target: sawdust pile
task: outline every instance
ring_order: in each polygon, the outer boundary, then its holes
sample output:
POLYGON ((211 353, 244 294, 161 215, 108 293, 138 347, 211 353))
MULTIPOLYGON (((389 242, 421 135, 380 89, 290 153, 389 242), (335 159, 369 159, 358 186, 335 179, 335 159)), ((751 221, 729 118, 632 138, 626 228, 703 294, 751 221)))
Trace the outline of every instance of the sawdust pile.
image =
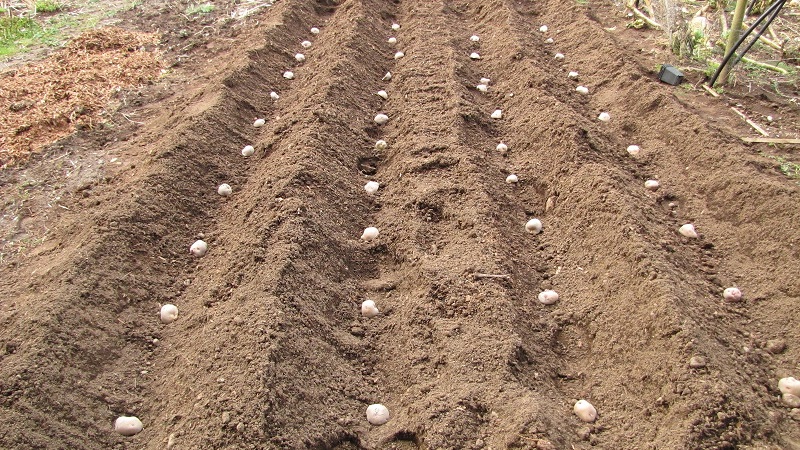
POLYGON ((151 82, 158 76, 161 64, 153 46, 159 41, 157 36, 110 27, 87 31, 42 62, 21 66, 0 75, 0 169, 25 159, 33 152, 79 128, 90 128, 102 123, 110 100, 121 90, 151 82))

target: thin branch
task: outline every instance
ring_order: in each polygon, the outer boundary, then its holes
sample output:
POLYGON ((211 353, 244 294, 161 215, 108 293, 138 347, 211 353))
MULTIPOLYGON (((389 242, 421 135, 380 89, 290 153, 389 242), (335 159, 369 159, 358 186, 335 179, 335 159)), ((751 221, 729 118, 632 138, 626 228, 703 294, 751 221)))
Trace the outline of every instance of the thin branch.
POLYGON ((741 60, 747 63, 755 66, 761 68, 774 71, 786 75, 789 73, 787 70, 777 66, 753 60, 749 58, 742 56, 741 60))
POLYGON ((796 138, 779 138, 757 137, 741 137, 742 141, 750 143, 763 143, 786 144, 800 144, 800 139, 796 138))
MULTIPOLYGON (((779 44, 763 35, 762 34, 759 38, 764 44, 776 50, 781 51, 782 49, 780 45, 781 44, 779 44)), ((745 23, 744 25, 748 27, 749 27, 749 25, 745 23)), ((767 29, 771 31, 771 27, 767 29)))
POLYGON ((711 88, 709 87, 705 84, 703 84, 702 87, 710 94, 714 97, 719 97, 719 94, 711 88))
POLYGON ((480 279, 500 279, 511 280, 511 279, 510 275, 504 274, 495 274, 477 273, 473 273, 472 275, 473 279, 477 280, 480 279))
POLYGON ((660 24, 656 22, 644 13, 638 9, 632 4, 629 4, 628 7, 633 13, 637 17, 645 22, 649 27, 659 30, 663 28, 660 24))
POLYGON ((768 136, 768 133, 762 128, 757 124, 751 120, 747 118, 745 114, 734 107, 731 107, 732 110, 737 113, 740 117, 744 119, 746 123, 752 127, 757 131, 764 136, 768 136))

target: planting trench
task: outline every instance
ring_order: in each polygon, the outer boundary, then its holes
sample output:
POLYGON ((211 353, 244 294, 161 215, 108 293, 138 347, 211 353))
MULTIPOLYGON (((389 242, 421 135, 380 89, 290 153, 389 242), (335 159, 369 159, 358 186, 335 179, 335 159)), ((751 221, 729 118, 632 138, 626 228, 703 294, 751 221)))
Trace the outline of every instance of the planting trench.
POLYGON ((1 368, 3 448, 589 448, 792 448, 800 446, 800 432, 776 393, 777 378, 798 373, 799 219, 798 188, 755 165, 747 149, 683 108, 620 49, 580 6, 551 1, 536 3, 509 0, 398 2, 350 0, 339 2, 279 2, 265 14, 257 28, 237 38, 241 44, 163 107, 132 140, 118 144, 138 161, 122 182, 112 183, 94 200, 76 198, 55 242, 3 271, 2 339, 6 346, 1 368), (141 417, 145 430, 130 439, 112 433, 113 420, 124 413, 141 417), (384 426, 369 426, 363 413, 370 403, 386 404, 393 418, 384 426), (587 399, 598 408, 599 420, 586 425, 571 413, 576 399, 587 399), (159 303, 176 303, 182 315, 171 325, 157 323, 159 303), (733 284, 746 292, 743 304, 724 304, 720 292, 733 284), (199 237, 210 243, 207 256, 193 260, 186 250, 199 237), (382 311, 375 319, 360 318, 359 304, 370 297, 382 311), (545 307, 535 297, 543 288, 559 291, 560 302, 545 307), (676 230, 689 221, 699 228, 701 239, 684 239, 676 230), (523 224, 533 216, 543 220, 542 234, 527 234, 523 224), (220 182, 230 183, 235 194, 227 201, 214 192, 220 182), (367 225, 381 229, 376 241, 358 240, 367 225), (768 353, 766 342, 784 338, 787 350, 768 353), (645 179, 658 178, 663 188, 654 193, 643 188, 645 179), (368 179, 382 183, 374 197, 362 189, 368 179), (492 80, 485 95, 474 88, 482 76, 492 80), (704 356, 706 367, 689 368, 691 356, 704 356), (372 122, 379 111, 391 118, 383 127, 372 122), (256 155, 245 159, 238 151, 252 143, 256 155), (632 143, 643 148, 635 159, 624 150, 632 143), (595 119, 602 110, 612 114, 609 124, 595 119), (510 148, 505 157, 494 148, 501 140, 510 148), (390 143, 386 150, 373 150, 378 138, 390 143), (251 126, 255 116, 267 119, 262 129, 251 126), (504 183, 510 172, 519 175, 519 184, 504 183), (574 91, 578 84, 589 86, 588 97, 574 91), (308 59, 299 65, 292 56, 299 51, 308 59), (488 116, 500 107, 503 120, 488 116), (374 94, 386 89, 388 101, 374 94))

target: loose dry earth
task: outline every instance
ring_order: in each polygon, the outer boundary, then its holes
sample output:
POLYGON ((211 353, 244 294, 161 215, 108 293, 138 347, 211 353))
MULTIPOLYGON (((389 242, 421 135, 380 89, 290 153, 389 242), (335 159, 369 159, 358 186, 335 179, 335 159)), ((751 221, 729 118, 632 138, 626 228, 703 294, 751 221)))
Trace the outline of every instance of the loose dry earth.
MULTIPOLYGON (((776 380, 800 372, 800 187, 717 119, 705 115, 713 101, 657 82, 620 37, 606 30, 613 6, 588 7, 556 0, 284 1, 244 19, 225 21, 208 32, 202 21, 179 22, 176 12, 148 1, 125 17, 141 31, 161 33, 165 64, 180 60, 161 81, 125 92, 124 108, 102 129, 80 132, 53 145, 24 164, 1 172, 3 254, 0 279, 0 447, 22 449, 239 449, 243 448, 550 449, 800 449, 800 413, 781 404, 776 380), (113 420, 122 414, 141 417, 145 431, 127 439, 112 432, 113 420), (588 399, 600 411, 597 422, 584 425, 571 411, 576 399, 588 399), (369 426, 364 413, 370 403, 385 403, 393 418, 383 426, 369 426), (164 302, 181 308, 178 321, 162 326, 157 313, 164 302), (362 319, 358 305, 371 297, 382 311, 375 319, 362 319), (745 301, 725 304, 720 293, 729 286, 741 287, 745 301), (191 258, 188 248, 200 236, 210 244, 205 258, 191 258), (541 289, 558 290, 561 300, 550 307, 536 301, 541 289), (541 235, 526 234, 523 224, 534 216, 544 222, 541 235), (700 239, 687 239, 676 232, 685 222, 696 225, 700 239), (380 228, 380 238, 369 243, 358 239, 367 225, 380 228), (372 197, 362 189, 368 179, 381 182, 381 190, 372 197), (218 196, 215 187, 224 182, 234 187, 231 199, 218 196), (481 76, 492 80, 486 95, 474 89, 481 76), (651 177, 662 182, 656 193, 643 188, 651 177), (383 127, 372 122, 379 111, 391 118, 383 127), (252 143, 256 155, 245 159, 239 150, 252 143), (510 146, 505 157, 494 149, 501 140, 510 146), (691 357, 704 357, 704 367, 689 367, 691 357), (574 92, 577 83, 590 87, 588 97, 574 92), (636 158, 625 151, 632 143, 643 149, 636 158), (612 114, 608 124, 595 119, 602 110, 612 114), (518 185, 503 182, 510 172, 519 175, 518 185), (373 150, 378 138, 390 143, 384 151, 373 150), (264 128, 252 127, 255 116, 267 119, 264 128), (302 65, 292 57, 301 50, 308 58, 302 65), (500 121, 488 117, 498 107, 504 111, 500 121)), ((783 113, 789 124, 797 112, 789 107, 783 113)), ((733 114, 719 101, 720 117, 733 114)))

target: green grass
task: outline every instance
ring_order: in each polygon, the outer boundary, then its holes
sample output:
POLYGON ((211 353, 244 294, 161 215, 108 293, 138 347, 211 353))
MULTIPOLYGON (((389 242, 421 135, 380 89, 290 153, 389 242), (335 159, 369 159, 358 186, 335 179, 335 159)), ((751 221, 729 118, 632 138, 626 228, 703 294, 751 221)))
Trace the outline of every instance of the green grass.
POLYGON ((37 35, 41 32, 41 26, 33 19, 26 17, 7 16, 0 18, 0 57, 11 55, 23 50, 33 44, 37 35))
POLYGON ((204 3, 202 4, 194 4, 187 6, 186 11, 185 10, 186 15, 205 14, 212 12, 215 8, 214 4, 208 3, 204 3))
MULTIPOLYGON (((120 5, 111 8, 103 6, 102 0, 71 0, 68 4, 63 0, 36 0, 35 7, 37 11, 42 12, 53 13, 34 18, 33 6, 25 17, 12 17, 0 7, 0 60, 44 46, 57 47, 62 45, 72 37, 86 30, 97 27, 104 19, 112 17, 121 11, 133 9, 142 3, 142 0, 127 0, 120 5), (67 4, 79 13, 70 13, 64 12, 67 4)), ((203 4, 199 10, 205 9, 203 4)), ((213 9, 214 5, 208 4, 213 9)))
POLYGON ((35 3, 36 12, 40 12, 51 13, 60 11, 62 8, 62 4, 55 0, 37 0, 35 3))

